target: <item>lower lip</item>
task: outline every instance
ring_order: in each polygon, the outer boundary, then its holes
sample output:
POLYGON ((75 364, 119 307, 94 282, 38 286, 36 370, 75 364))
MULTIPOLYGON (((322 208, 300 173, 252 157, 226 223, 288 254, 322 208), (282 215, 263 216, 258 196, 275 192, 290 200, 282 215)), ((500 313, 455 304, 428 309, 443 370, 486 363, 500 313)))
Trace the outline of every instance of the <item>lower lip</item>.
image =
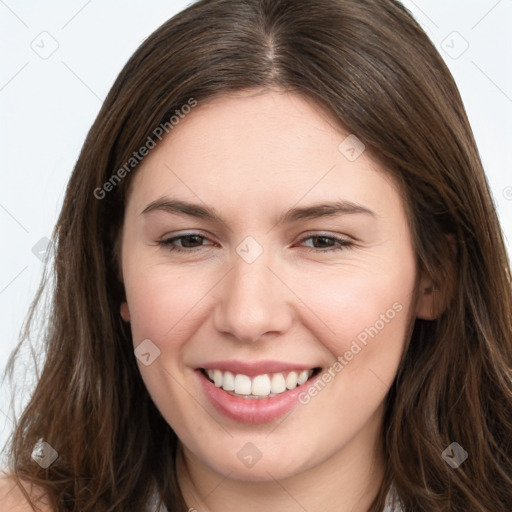
POLYGON ((311 378, 303 384, 295 388, 276 395, 270 398, 249 399, 232 396, 221 388, 216 386, 205 376, 201 370, 196 370, 202 386, 207 396, 216 410, 225 416, 235 421, 247 424, 263 424, 282 417, 298 404, 298 396, 302 392, 315 380, 317 376, 311 378))

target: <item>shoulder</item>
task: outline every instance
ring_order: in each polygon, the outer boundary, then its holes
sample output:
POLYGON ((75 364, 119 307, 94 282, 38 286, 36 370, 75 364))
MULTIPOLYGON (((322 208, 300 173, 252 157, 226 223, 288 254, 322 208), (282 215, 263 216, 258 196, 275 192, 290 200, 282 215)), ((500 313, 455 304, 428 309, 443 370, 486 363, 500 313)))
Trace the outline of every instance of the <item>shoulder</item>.
MULTIPOLYGON (((34 512, 34 510, 26 498, 19 486, 14 476, 3 473, 0 473, 0 512, 34 512)), ((53 510, 44 499, 42 490, 38 487, 26 481, 20 480, 21 484, 40 512, 53 512, 53 510)))

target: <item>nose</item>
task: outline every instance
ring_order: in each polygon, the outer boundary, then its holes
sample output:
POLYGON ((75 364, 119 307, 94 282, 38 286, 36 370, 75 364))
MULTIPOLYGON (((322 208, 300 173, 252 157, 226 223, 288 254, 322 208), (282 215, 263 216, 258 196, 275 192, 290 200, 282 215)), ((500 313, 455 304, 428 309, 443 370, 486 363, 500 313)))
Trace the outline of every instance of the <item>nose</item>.
POLYGON ((248 263, 235 254, 233 260, 233 267, 224 280, 220 297, 214 315, 214 326, 219 332, 231 335, 241 342, 254 342, 259 340, 265 335, 271 335, 277 336, 287 331, 291 326, 293 319, 293 307, 292 303, 293 295, 282 281, 282 277, 274 269, 269 257, 264 253, 255 261, 248 263))

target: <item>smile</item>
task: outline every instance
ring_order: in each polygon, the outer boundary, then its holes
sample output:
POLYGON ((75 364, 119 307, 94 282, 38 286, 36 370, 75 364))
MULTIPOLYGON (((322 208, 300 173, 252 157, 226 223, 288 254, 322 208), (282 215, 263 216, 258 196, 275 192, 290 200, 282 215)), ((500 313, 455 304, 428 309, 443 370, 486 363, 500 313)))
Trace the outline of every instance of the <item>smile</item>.
POLYGON ((227 362, 211 364, 208 368, 202 367, 196 368, 195 372, 205 396, 216 412, 227 418, 236 422, 255 425, 270 422, 284 416, 299 404, 298 396, 321 375, 321 367, 298 367, 293 365, 278 363, 270 363, 248 364, 227 362))
POLYGON ((244 374, 234 374, 229 371, 224 371, 216 369, 203 370, 208 379, 217 387, 221 388, 233 396, 251 399, 271 398, 288 390, 292 390, 306 382, 315 372, 319 368, 313 368, 308 370, 303 370, 256 375, 252 378, 244 374))

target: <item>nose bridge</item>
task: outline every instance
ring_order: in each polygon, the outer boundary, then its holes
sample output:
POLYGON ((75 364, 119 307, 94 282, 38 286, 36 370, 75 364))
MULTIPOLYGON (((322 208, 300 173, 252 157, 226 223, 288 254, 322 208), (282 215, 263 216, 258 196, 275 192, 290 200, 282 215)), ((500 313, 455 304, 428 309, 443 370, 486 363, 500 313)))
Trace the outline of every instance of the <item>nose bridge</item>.
POLYGON ((251 258, 244 257, 248 253, 234 254, 232 270, 227 277, 221 298, 217 307, 215 318, 216 327, 219 331, 231 334, 241 341, 256 341, 264 334, 270 332, 281 332, 287 329, 291 318, 290 312, 286 303, 285 288, 279 281, 270 269, 272 265, 272 259, 267 251, 263 251, 253 259, 254 253, 253 248, 249 248, 248 254, 252 253, 251 258))

